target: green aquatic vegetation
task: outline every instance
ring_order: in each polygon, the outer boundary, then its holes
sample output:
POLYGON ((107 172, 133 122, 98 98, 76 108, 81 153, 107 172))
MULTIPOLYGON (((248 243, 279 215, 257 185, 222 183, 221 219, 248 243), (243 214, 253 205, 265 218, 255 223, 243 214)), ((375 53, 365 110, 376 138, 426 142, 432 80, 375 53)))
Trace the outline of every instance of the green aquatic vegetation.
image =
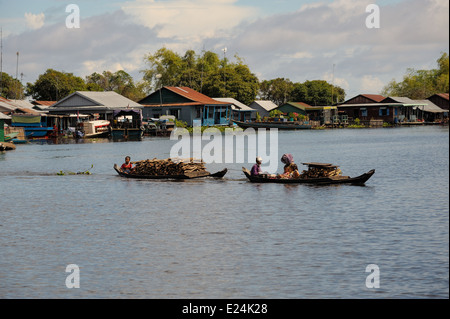
POLYGON ((357 124, 351 124, 353 125, 348 125, 347 128, 366 128, 366 127, 365 125, 357 124))
POLYGON ((59 176, 74 175, 91 175, 93 174, 89 171, 95 166, 92 164, 90 169, 85 171, 81 171, 74 173, 76 172, 67 171, 63 171, 61 170, 55 174, 59 176))

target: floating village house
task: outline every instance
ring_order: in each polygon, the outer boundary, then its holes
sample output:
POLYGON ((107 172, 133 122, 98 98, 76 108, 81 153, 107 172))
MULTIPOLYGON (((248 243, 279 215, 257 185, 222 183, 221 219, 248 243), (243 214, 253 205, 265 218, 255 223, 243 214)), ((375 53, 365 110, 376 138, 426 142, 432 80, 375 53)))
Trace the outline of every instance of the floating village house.
POLYGON ((413 100, 406 97, 384 97, 380 95, 368 94, 362 94, 348 100, 341 104, 337 105, 339 112, 347 115, 350 122, 354 121, 357 118, 363 123, 375 122, 376 121, 382 124, 384 122, 389 123, 416 122, 419 118, 420 111, 431 110, 430 103, 418 100, 413 100))
POLYGON ((42 119, 44 122, 48 121, 46 117, 42 118, 40 113, 28 107, 32 105, 28 101, 16 100, 10 100, 0 97, 0 112, 9 116, 3 120, 10 125, 8 127, 4 132, 4 134, 18 133, 18 139, 25 139, 26 135, 26 127, 31 126, 35 126, 39 128, 39 130, 42 125, 42 119))
POLYGON ((448 118, 448 110, 443 109, 439 107, 429 100, 419 100, 418 102, 424 103, 424 106, 416 108, 417 116, 417 117, 425 122, 429 123, 434 122, 441 122, 446 118, 448 118))
POLYGON ((442 109, 429 100, 413 100, 406 97, 389 97, 379 102, 382 104, 390 104, 394 109, 394 122, 405 123, 412 122, 414 123, 419 121, 422 122, 433 122, 442 120, 444 116, 445 110, 442 109))
POLYGON ((0 97, 0 112, 7 114, 19 113, 22 114, 31 114, 36 115, 39 113, 32 109, 32 104, 26 101, 18 100, 11 100, 0 97))
POLYGON ((272 101, 266 100, 256 100, 258 101, 254 101, 249 107, 252 109, 256 110, 256 112, 258 112, 261 117, 268 117, 271 111, 276 109, 278 106, 274 103, 272 101))
POLYGON ((331 124, 332 116, 335 115, 337 108, 336 106, 312 106, 306 103, 302 102, 288 102, 281 105, 276 109, 286 114, 297 113, 303 115, 308 116, 310 121, 320 122, 323 124, 331 124))
MULTIPOLYGON (((108 120, 112 122, 115 110, 116 111, 127 109, 142 109, 142 105, 131 100, 113 91, 100 92, 92 91, 77 91, 48 107, 47 110, 49 114, 60 115, 65 115, 64 120, 69 122, 81 117, 97 120, 108 120)), ((74 126, 73 123, 65 123, 62 128, 64 129, 70 126, 74 126)))
POLYGON ((239 101, 233 98, 214 98, 214 100, 221 102, 229 103, 231 104, 232 112, 232 119, 237 121, 241 121, 242 122, 255 120, 257 111, 253 109, 239 101))
POLYGON ((143 111, 143 115, 144 119, 157 119, 164 115, 170 115, 175 116, 178 120, 186 122, 188 126, 193 126, 194 122, 199 123, 203 126, 222 125, 229 125, 232 112, 232 103, 226 102, 221 102, 213 99, 188 87, 167 87, 159 89, 138 102, 144 106, 143 111))
POLYGON ((392 117, 392 113, 388 107, 383 107, 378 103, 386 98, 384 96, 373 94, 360 94, 342 103, 337 105, 339 114, 342 120, 345 116, 345 121, 353 122, 357 117, 363 124, 369 124, 369 120, 374 120, 379 121, 382 126, 384 120, 388 120, 392 117))

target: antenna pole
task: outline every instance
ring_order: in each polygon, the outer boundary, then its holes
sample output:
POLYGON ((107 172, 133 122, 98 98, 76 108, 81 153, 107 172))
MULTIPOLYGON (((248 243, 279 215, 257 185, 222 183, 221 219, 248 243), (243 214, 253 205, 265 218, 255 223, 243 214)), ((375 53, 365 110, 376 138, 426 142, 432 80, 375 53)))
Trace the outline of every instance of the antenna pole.
POLYGON ((331 102, 331 106, 333 105, 333 101, 334 89, 334 72, 335 64, 333 64, 333 68, 332 79, 332 87, 331 102))
POLYGON ((20 89, 18 76, 18 72, 19 58, 19 52, 17 52, 17 57, 16 72, 16 78, 17 86, 18 86, 16 91, 15 94, 15 99, 17 100, 18 89, 19 91, 20 89))
POLYGON ((0 96, 2 96, 3 87, 2 76, 3 73, 2 68, 2 52, 3 48, 2 39, 2 28, 0 28, 0 96))

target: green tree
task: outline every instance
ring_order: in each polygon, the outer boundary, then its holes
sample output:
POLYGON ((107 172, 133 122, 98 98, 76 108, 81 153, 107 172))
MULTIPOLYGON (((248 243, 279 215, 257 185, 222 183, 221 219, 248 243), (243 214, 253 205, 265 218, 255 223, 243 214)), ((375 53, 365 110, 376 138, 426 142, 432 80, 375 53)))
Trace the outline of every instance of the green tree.
POLYGON ((437 61, 439 68, 436 72, 436 84, 435 82, 436 88, 436 93, 449 92, 449 55, 446 53, 442 53, 441 57, 440 57, 437 61))
POLYGON ((239 56, 235 55, 235 61, 231 62, 226 59, 220 59, 216 53, 209 51, 202 52, 202 55, 197 55, 194 50, 189 50, 182 56, 166 48, 161 48, 153 54, 146 55, 145 59, 149 67, 148 69, 142 71, 144 74, 143 81, 148 84, 151 89, 156 90, 163 86, 187 86, 206 95, 213 97, 233 97, 244 103, 249 104, 255 100, 259 87, 259 82, 256 76, 251 72, 249 68, 239 56))
POLYGON ((8 99, 22 99, 24 96, 24 87, 21 82, 17 79, 14 79, 13 77, 6 73, 2 72, 1 76, 0 89, 0 96, 1 96, 8 99))
POLYGON ((397 96, 408 97, 412 99, 424 99, 436 93, 449 93, 449 57, 447 53, 442 53, 440 57, 437 59, 438 69, 426 70, 416 70, 409 67, 401 82, 398 82, 394 80, 390 81, 382 90, 381 94, 385 96, 397 96))
POLYGON ((306 81, 303 83, 295 83, 294 88, 292 92, 292 100, 298 102, 303 102, 313 106, 320 106, 329 105, 333 102, 335 103, 344 101, 345 97, 345 90, 337 86, 334 86, 326 81, 322 80, 314 80, 312 81, 306 81))
POLYGON ((260 85, 260 98, 266 100, 270 100, 276 104, 281 105, 291 100, 292 100, 292 93, 294 88, 294 84, 291 80, 283 78, 277 78, 275 79, 262 81, 260 85))
POLYGON ((144 87, 141 85, 135 85, 133 77, 123 70, 120 70, 113 73, 110 71, 105 71, 101 74, 96 72, 86 77, 86 89, 92 91, 114 91, 132 100, 136 101, 141 99, 145 96, 144 87))
POLYGON ((153 54, 146 55, 144 59, 149 66, 149 69, 143 70, 144 76, 144 80, 148 82, 153 89, 157 89, 163 86, 177 86, 180 82, 183 63, 182 57, 178 54, 166 48, 161 48, 153 54))
POLYGON ((33 85, 33 83, 27 83, 26 94, 36 100, 40 100, 57 101, 76 91, 81 91, 86 90, 86 85, 84 81, 81 77, 75 76, 71 73, 62 72, 51 69, 48 69, 45 73, 40 75, 33 85))

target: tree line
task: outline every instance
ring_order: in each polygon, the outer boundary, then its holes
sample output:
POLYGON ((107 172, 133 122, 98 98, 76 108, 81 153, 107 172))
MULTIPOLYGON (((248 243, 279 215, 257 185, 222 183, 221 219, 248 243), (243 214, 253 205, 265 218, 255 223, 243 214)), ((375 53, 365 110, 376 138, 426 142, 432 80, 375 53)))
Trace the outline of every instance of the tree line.
POLYGON ((437 60, 437 64, 438 68, 429 70, 416 70, 412 68, 409 68, 404 76, 402 81, 398 82, 394 80, 390 81, 382 90, 381 95, 386 96, 408 97, 415 100, 425 99, 437 93, 449 93, 449 53, 443 52, 437 60))
POLYGON ((28 83, 24 86, 20 81, 5 73, 1 77, 0 96, 11 99, 22 99, 27 96, 35 100, 57 101, 76 91, 114 91, 137 102, 154 91, 164 86, 186 86, 211 97, 231 97, 247 105, 258 99, 270 100, 277 104, 281 104, 288 101, 303 102, 313 105, 327 105, 332 102, 342 102, 345 97, 345 91, 341 88, 320 80, 294 83, 288 79, 282 78, 260 81, 241 57, 235 54, 232 61, 225 56, 221 57, 212 51, 203 51, 199 55, 193 50, 187 50, 183 56, 167 48, 162 48, 144 57, 146 68, 141 71, 143 76, 141 81, 135 82, 131 75, 122 70, 116 72, 106 71, 99 73, 95 72, 83 78, 68 72, 47 69, 45 73, 41 74, 34 83, 28 83))
MULTIPOLYGON (((162 48, 152 54, 148 54, 144 58, 147 67, 142 71, 143 77, 141 81, 135 82, 132 76, 123 70, 114 72, 106 71, 99 73, 95 72, 83 78, 67 72, 49 69, 38 77, 34 83, 28 83, 24 86, 21 82, 6 73, 2 73, 0 79, 0 96, 11 99, 23 99, 26 95, 35 100, 57 101, 76 91, 114 91, 134 101, 138 101, 163 86, 186 86, 211 97, 231 97, 248 105, 257 99, 270 100, 279 105, 289 101, 306 103, 315 106, 328 105, 343 102, 346 96, 345 90, 338 86, 333 85, 323 80, 309 80, 302 83, 295 83, 286 78, 278 78, 260 81, 241 57, 235 55, 233 61, 210 51, 203 51, 199 54, 192 50, 187 50, 183 56, 167 48, 162 48)), ((447 53, 443 53, 437 61, 439 68, 431 70, 419 70, 409 69, 402 82, 397 82, 393 80, 383 88, 382 95, 387 96, 405 96, 414 99, 423 99, 435 93, 449 92, 449 58, 447 53)))
POLYGON ((245 104, 250 104, 257 99, 271 100, 278 105, 290 101, 303 102, 313 105, 326 105, 333 101, 340 102, 345 98, 345 91, 341 88, 320 80, 301 83, 294 83, 288 79, 282 78, 260 81, 240 56, 236 55, 232 61, 211 51, 203 51, 201 55, 190 49, 181 55, 167 48, 162 48, 152 54, 148 54, 144 58, 147 68, 142 71, 143 75, 142 80, 136 83, 130 74, 122 70, 116 72, 106 71, 99 73, 95 72, 85 77, 84 79, 71 73, 49 69, 38 77, 34 83, 27 83, 25 87, 21 82, 3 72, 1 96, 12 99, 20 99, 28 96, 35 100, 41 100, 56 101, 76 91, 114 91, 134 101, 138 101, 163 86, 186 86, 211 97, 232 97, 245 104))

